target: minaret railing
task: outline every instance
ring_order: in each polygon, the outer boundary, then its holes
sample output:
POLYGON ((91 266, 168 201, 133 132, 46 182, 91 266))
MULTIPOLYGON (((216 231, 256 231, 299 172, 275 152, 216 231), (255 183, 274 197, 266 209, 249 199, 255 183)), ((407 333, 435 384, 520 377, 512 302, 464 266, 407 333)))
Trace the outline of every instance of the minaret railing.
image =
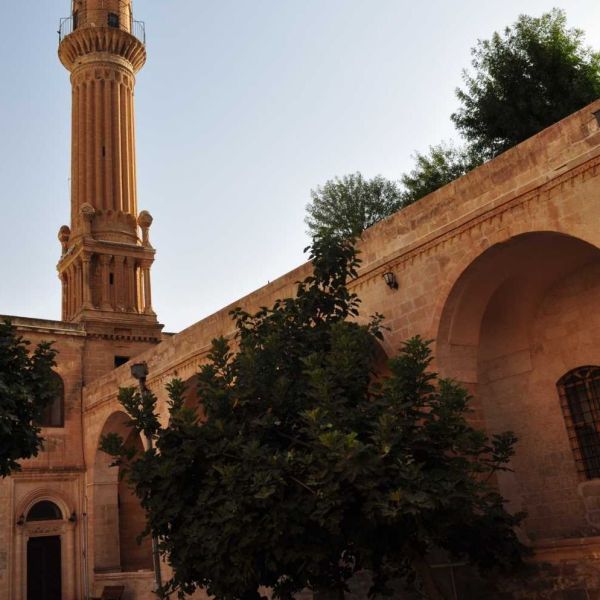
POLYGON ((86 27, 108 27, 121 30, 131 34, 145 45, 146 41, 145 22, 131 19, 129 23, 123 23, 123 15, 112 12, 108 9, 96 9, 94 10, 86 10, 61 19, 58 32, 59 36, 59 44, 66 37, 78 29, 86 27))

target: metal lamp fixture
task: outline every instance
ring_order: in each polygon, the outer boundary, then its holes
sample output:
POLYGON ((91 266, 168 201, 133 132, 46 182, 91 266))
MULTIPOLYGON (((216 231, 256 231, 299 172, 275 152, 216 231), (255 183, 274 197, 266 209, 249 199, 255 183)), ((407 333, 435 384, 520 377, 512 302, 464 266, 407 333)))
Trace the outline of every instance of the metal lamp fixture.
POLYGON ((390 271, 383 273, 383 277, 386 284, 390 289, 398 289, 398 283, 396 277, 394 273, 390 271))
POLYGON ((132 365, 130 369, 132 377, 136 379, 138 382, 145 381, 148 375, 148 368, 147 363, 143 362, 141 363, 136 363, 132 365))

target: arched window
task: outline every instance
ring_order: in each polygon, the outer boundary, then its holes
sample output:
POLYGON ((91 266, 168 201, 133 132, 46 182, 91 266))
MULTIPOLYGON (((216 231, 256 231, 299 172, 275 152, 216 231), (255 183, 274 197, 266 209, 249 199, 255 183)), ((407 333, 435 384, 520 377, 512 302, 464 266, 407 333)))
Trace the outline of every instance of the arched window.
POLYGON ((587 479, 600 478, 600 366, 587 366, 578 368, 566 374, 558 383, 558 388, 561 400, 561 404, 571 445, 573 450, 578 471, 581 477, 587 479))
POLYGON ((62 378, 54 371, 52 384, 54 388, 55 393, 53 401, 45 408, 40 417, 38 424, 43 427, 64 427, 64 384, 62 378))
POLYGON ((33 521, 62 520, 63 516, 58 506, 50 501, 40 501, 33 506, 29 511, 26 519, 28 522, 33 521))

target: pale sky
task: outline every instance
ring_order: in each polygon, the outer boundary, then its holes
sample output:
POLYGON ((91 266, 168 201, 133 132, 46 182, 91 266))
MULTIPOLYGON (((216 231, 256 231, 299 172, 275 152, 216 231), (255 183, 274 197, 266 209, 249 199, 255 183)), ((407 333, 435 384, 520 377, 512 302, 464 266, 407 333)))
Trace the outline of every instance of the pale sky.
MULTIPOLYGON (((308 239, 303 219, 312 188, 336 176, 357 171, 396 179, 412 166, 411 153, 456 136, 448 116, 458 107, 453 91, 461 82, 461 70, 469 66, 471 46, 526 13, 537 16, 558 4, 542 0, 264 0, 136 0, 135 18, 146 22, 149 61, 138 77, 136 92, 139 208, 153 213, 152 242, 158 252, 153 271, 153 304, 166 331, 179 331, 300 264, 308 239)), ((3 30, 0 39, 0 233, 0 314, 60 319, 60 289, 55 267, 60 254, 57 231, 69 219, 70 87, 68 75, 56 57, 58 20, 69 13, 69 0, 35 0, 31 2, 3 2, 3 30)), ((596 0, 563 1, 571 25, 586 30, 588 44, 600 49, 600 3, 596 0)))

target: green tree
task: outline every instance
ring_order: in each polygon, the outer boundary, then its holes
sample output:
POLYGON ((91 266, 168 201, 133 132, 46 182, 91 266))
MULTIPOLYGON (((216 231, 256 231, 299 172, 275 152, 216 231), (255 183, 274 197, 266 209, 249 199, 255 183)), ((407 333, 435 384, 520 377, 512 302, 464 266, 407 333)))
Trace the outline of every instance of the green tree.
POLYGON ((307 216, 305 220, 311 236, 327 232, 347 238, 357 237, 367 228, 401 208, 401 193, 397 184, 380 176, 366 180, 359 172, 331 180, 311 191, 312 202, 306 206, 307 216))
POLYGON ((417 573, 431 599, 442 598, 429 573, 426 556, 431 548, 440 548, 482 567, 513 567, 520 563, 522 548, 513 530, 522 515, 510 516, 489 477, 507 466, 515 439, 508 433, 490 438, 467 423, 469 395, 463 388, 430 372, 431 354, 427 343, 417 337, 405 343, 399 356, 390 362, 391 376, 380 383, 374 372, 375 347, 382 334, 380 315, 358 324, 359 299, 346 287, 360 265, 351 242, 316 238, 312 247, 313 274, 298 284, 296 297, 280 300, 252 315, 236 309, 237 351, 223 338, 214 340, 208 362, 200 369, 198 390, 202 417, 184 406, 184 384, 176 379, 169 384, 169 425, 160 426, 153 394, 130 388, 120 390, 121 402, 132 418, 132 427, 155 438, 156 448, 137 456, 128 452, 117 435, 105 437, 101 448, 120 459, 148 515, 149 530, 160 539, 160 548, 175 571, 164 592, 190 593, 200 585, 218 600, 255 600, 260 586, 272 587, 275 597, 288 600, 300 589, 335 591, 342 598, 349 578, 363 568, 373 572, 373 592, 388 593, 390 581, 417 573))
POLYGON ((10 321, 0 322, 0 476, 5 477, 14 471, 20 469, 18 461, 36 456, 44 440, 40 435, 40 429, 35 423, 40 417, 44 408, 50 404, 57 394, 56 383, 52 369, 54 365, 56 352, 49 343, 40 343, 31 354, 28 350, 29 343, 19 336, 10 321))
POLYGON ((462 176, 483 162, 474 151, 467 148, 457 148, 448 144, 441 144, 430 147, 428 154, 415 153, 415 168, 401 177, 401 182, 404 188, 401 195, 403 206, 407 206, 443 186, 462 176))
POLYGON ((584 46, 584 35, 582 30, 567 28, 565 11, 555 9, 538 18, 521 15, 516 22, 501 33, 496 32, 490 40, 480 40, 472 50, 473 73, 464 72, 465 88, 456 90, 461 107, 451 116, 458 130, 476 150, 491 158, 517 144, 600 97, 600 54, 584 46))

